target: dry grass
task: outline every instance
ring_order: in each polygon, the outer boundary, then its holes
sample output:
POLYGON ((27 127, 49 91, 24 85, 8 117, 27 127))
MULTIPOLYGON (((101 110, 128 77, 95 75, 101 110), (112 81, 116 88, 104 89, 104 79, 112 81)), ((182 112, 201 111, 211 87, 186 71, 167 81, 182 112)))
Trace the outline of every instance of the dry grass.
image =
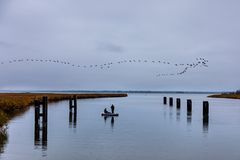
POLYGON ((35 93, 0 93, 0 127, 7 122, 7 121, 11 116, 20 111, 24 111, 25 110, 34 103, 34 100, 38 100, 42 99, 43 96, 47 96, 49 102, 55 102, 68 99, 74 95, 76 95, 78 99, 95 98, 114 97, 125 97, 128 95, 126 94, 53 94, 35 93))
POLYGON ((207 97, 214 98, 222 98, 235 99, 240 99, 240 94, 236 94, 232 93, 233 94, 226 94, 212 95, 211 95, 207 97))

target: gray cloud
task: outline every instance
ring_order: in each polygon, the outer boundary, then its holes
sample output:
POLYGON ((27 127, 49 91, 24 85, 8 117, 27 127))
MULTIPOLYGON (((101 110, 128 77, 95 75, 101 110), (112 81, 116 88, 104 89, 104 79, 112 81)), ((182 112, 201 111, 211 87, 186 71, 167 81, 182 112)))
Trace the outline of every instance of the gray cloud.
POLYGON ((174 68, 167 68, 163 66, 145 65, 125 65, 104 71, 75 70, 55 65, 48 65, 44 68, 38 64, 7 65, 0 69, 3 76, 0 80, 0 89, 17 88, 48 89, 66 89, 70 88, 77 89, 125 89, 182 90, 234 90, 240 86, 239 78, 240 74, 239 68, 240 48, 238 44, 240 40, 239 6, 240 2, 236 0, 229 1, 225 0, 218 1, 214 0, 210 1, 206 0, 199 1, 195 0, 174 0, 170 1, 156 0, 142 1, 144 0, 119 1, 103 0, 75 1, 59 0, 58 2, 46 0, 37 1, 27 0, 1 0, 0 5, 0 56, 2 61, 8 61, 15 58, 43 58, 67 60, 77 64, 97 64, 125 59, 150 59, 163 60, 179 63, 190 63, 200 56, 209 59, 209 68, 199 68, 195 70, 191 70, 183 76, 177 77, 167 77, 155 78, 156 73, 164 73, 178 70, 174 68), (36 81, 37 73, 47 76, 38 77, 39 81, 36 81))
POLYGON ((0 41, 0 46, 5 47, 10 47, 13 46, 9 43, 2 41, 0 41))
POLYGON ((124 52, 124 47, 122 47, 122 46, 111 43, 99 43, 97 47, 97 51, 105 52, 116 53, 120 53, 124 52))

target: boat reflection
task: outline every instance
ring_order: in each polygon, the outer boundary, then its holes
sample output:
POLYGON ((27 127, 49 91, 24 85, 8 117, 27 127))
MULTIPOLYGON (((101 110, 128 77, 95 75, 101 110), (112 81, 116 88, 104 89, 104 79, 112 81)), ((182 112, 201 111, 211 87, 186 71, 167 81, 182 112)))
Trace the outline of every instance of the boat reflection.
POLYGON ((115 128, 114 127, 115 118, 112 116, 104 116, 104 121, 106 125, 107 119, 110 119, 111 117, 111 128, 115 128))
POLYGON ((111 127, 114 128, 114 117, 111 117, 111 127))

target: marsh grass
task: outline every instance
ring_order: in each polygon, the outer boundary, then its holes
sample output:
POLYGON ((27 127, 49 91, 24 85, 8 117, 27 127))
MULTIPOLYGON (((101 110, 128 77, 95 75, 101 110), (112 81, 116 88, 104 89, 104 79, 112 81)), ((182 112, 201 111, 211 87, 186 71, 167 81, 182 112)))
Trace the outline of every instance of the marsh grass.
POLYGON ((35 93, 0 93, 0 127, 1 127, 12 117, 19 113, 24 111, 34 104, 34 100, 41 100, 43 96, 47 96, 50 103, 59 101, 63 100, 67 100, 74 95, 76 95, 78 99, 95 98, 114 97, 125 97, 128 95, 126 94, 53 94, 35 93))
POLYGON ((225 94, 211 95, 207 97, 214 98, 222 98, 235 99, 240 99, 240 94, 232 93, 228 94, 225 94))

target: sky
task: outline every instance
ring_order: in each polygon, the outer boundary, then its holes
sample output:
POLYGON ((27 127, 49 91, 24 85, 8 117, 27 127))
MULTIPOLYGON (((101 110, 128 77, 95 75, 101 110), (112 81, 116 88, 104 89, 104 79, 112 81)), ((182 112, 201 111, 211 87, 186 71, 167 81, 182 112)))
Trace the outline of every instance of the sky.
POLYGON ((181 91, 232 91, 240 88, 240 72, 239 68, 240 50, 240 23, 239 19, 240 13, 239 7, 240 1, 232 0, 147 0, 71 0, 0 0, 0 90, 106 90, 140 90, 181 91), (203 58, 208 61, 206 66, 188 67, 187 72, 183 74, 176 74, 183 71, 187 64, 197 63, 197 58, 203 58), (185 64, 183 66, 173 64, 185 64))

